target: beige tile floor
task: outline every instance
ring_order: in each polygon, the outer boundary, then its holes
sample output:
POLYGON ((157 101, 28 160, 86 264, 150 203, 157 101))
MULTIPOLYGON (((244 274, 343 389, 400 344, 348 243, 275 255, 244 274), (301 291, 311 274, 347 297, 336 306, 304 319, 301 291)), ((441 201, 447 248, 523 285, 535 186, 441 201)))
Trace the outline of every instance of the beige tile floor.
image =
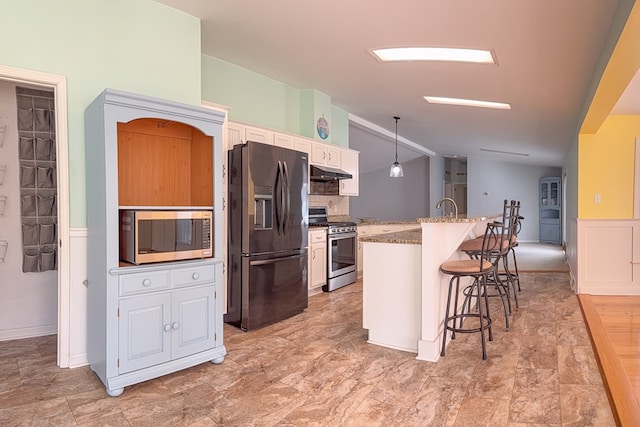
POLYGON ((55 364, 56 336, 0 342, 0 426, 26 425, 72 426, 76 425, 135 426, 442 426, 615 426, 576 297, 570 290, 567 273, 523 273, 519 310, 513 314, 511 331, 505 332, 502 318, 495 316, 494 341, 488 343, 488 360, 482 361, 477 334, 459 336, 447 349, 447 355, 436 363, 417 361, 414 354, 374 346, 366 343, 367 332, 361 328, 362 286, 360 282, 329 294, 321 294, 310 298, 309 308, 302 314, 258 331, 244 333, 225 324, 225 344, 229 353, 222 365, 206 364, 127 388, 122 396, 115 398, 107 396, 101 383, 88 367, 70 370, 57 368, 55 364))

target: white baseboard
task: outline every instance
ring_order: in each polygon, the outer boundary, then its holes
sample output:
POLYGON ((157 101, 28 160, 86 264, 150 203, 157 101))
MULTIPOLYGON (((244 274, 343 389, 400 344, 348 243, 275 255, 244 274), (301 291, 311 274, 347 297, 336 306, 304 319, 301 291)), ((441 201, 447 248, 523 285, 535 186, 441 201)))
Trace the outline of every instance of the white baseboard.
POLYGON ((87 353, 80 353, 82 354, 70 355, 69 358, 69 368, 75 368, 88 365, 89 364, 88 360, 87 353))
POLYGON ((50 335, 57 335, 57 324, 51 324, 49 325, 45 325, 26 328, 11 329, 5 330, 0 331, 0 341, 4 341, 28 338, 50 335))

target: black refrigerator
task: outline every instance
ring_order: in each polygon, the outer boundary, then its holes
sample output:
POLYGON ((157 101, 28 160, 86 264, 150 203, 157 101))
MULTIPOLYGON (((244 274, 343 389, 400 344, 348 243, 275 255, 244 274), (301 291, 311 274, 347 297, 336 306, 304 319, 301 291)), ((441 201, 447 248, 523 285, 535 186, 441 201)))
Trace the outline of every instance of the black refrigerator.
POLYGON ((228 236, 227 311, 224 321, 246 331, 256 329, 279 321, 299 313, 308 307, 307 269, 308 231, 308 154, 302 152, 255 142, 236 145, 228 154, 228 236))

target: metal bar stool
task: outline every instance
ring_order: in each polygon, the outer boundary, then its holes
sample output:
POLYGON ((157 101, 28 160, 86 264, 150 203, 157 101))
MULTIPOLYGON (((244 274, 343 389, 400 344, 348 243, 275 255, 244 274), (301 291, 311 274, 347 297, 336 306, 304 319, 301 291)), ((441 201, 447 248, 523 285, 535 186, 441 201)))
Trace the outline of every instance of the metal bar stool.
MULTIPOLYGON (((487 278, 488 292, 488 297, 500 297, 504 312, 506 330, 510 330, 510 325, 509 316, 512 312, 510 296, 510 288, 514 285, 508 280, 512 277, 509 275, 503 276, 498 271, 498 267, 501 262, 504 263, 509 250, 509 241, 513 227, 513 214, 515 205, 514 201, 509 202, 504 199, 503 208, 502 223, 496 223, 502 226, 502 231, 498 238, 492 241, 491 254, 491 259, 497 270, 487 278)), ((482 254, 483 236, 478 238, 466 240, 460 245, 459 249, 464 252, 472 259, 478 259, 482 254)), ((516 307, 518 307, 517 294, 516 297, 516 307)))
POLYGON ((503 275, 514 285, 514 293, 516 300, 516 308, 517 306, 517 295, 515 292, 515 288, 517 285, 517 291, 521 291, 518 267, 515 249, 518 245, 517 237, 520 231, 524 217, 520 215, 520 201, 518 201, 515 207, 514 216, 514 221, 512 235, 509 241, 509 252, 505 258, 503 266, 504 271, 503 275), (513 261, 513 271, 509 265, 509 253, 513 261))
POLYGON ((451 338, 455 339, 455 333, 480 333, 482 345, 482 357, 485 361, 487 357, 486 348, 485 329, 489 334, 489 341, 493 340, 490 312, 486 286, 488 276, 496 274, 496 265, 492 260, 492 252, 491 248, 495 243, 503 238, 503 226, 499 223, 488 223, 483 238, 481 253, 477 259, 454 260, 443 263, 440 268, 441 273, 453 276, 449 281, 447 301, 445 313, 441 356, 445 357, 445 351, 447 339, 447 331, 451 331, 451 338), (477 312, 473 313, 469 310, 464 311, 465 301, 459 313, 458 300, 460 293, 460 280, 463 276, 473 278, 472 284, 464 291, 465 299, 469 298, 469 306, 471 299, 476 299, 477 312), (477 327, 475 325, 464 326, 464 321, 468 319, 477 319, 477 327), (454 293, 453 312, 451 315, 452 293, 454 293))

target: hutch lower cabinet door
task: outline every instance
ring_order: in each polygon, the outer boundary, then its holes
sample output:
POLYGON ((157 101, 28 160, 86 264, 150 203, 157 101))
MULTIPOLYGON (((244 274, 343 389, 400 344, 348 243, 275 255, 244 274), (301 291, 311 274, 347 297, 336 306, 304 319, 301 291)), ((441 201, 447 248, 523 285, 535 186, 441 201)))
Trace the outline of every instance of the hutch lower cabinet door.
POLYGON ((210 326, 214 315, 214 286, 205 287, 147 296, 129 298, 120 300, 119 315, 119 373, 125 373, 214 348, 214 328, 210 326))

